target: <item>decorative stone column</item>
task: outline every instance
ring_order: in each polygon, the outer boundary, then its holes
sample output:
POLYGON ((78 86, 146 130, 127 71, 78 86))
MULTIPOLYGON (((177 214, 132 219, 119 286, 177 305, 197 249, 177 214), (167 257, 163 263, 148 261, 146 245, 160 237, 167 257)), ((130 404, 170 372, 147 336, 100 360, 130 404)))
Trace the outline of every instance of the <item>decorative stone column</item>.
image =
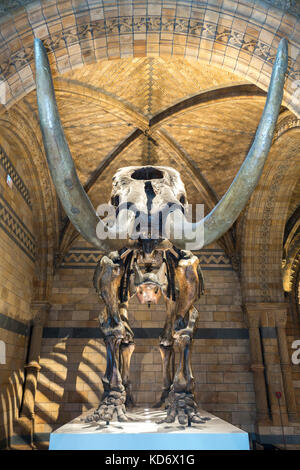
POLYGON ((262 303, 258 304, 261 311, 261 335, 263 347, 263 355, 265 364, 268 387, 268 394, 272 415, 272 424, 278 426, 282 424, 288 424, 287 412, 286 408, 285 397, 280 360, 276 327, 275 320, 277 309, 283 306, 281 304, 273 303, 262 303), (281 397, 279 402, 275 392, 281 392, 281 397))
POLYGON ((38 372, 41 368, 39 364, 43 329, 47 319, 50 306, 51 305, 47 302, 36 301, 31 304, 31 308, 33 311, 33 325, 31 333, 29 347, 28 362, 25 366, 26 371, 24 391, 21 409, 20 412, 20 417, 26 417, 32 420, 34 419, 34 413, 35 397, 37 386, 37 382, 38 372))
POLYGON ((289 420, 293 421, 293 422, 297 421, 297 409, 292 378, 292 371, 290 362, 290 358, 288 350, 286 334, 287 313, 287 309, 285 306, 281 309, 278 309, 275 313, 275 319, 277 330, 278 342, 282 374, 288 415, 289 420))
POLYGON ((249 335, 251 358, 251 369, 253 372, 254 384, 256 400, 256 408, 257 424, 266 425, 270 424, 270 417, 268 405, 267 392, 265 377, 265 370, 261 345, 261 341, 259 328, 260 322, 260 313, 255 306, 247 304, 245 307, 247 316, 249 331, 249 335))
MULTIPOLYGON (((262 302, 245 305, 248 316, 251 353, 253 359, 261 356, 261 363, 255 364, 252 368, 255 372, 255 382, 258 381, 258 387, 262 387, 262 377, 258 378, 259 374, 257 370, 263 365, 264 384, 263 389, 266 391, 268 411, 271 412, 272 424, 278 426, 288 424, 288 409, 290 409, 289 415, 295 420, 296 407, 291 375, 291 371, 287 346, 285 329, 286 317, 286 305, 283 303, 269 302, 262 302), (281 392, 281 397, 279 401, 275 392, 281 392), (251 331, 251 327, 255 323, 256 327, 255 331, 251 331)), ((261 396, 262 392, 258 392, 256 385, 257 404, 258 410, 261 405, 261 396)))

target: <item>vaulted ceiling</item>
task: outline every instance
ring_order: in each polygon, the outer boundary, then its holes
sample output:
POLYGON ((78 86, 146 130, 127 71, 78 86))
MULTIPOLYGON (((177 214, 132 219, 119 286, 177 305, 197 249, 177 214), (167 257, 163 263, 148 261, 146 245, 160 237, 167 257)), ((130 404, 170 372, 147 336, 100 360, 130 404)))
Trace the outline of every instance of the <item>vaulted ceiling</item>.
POLYGON ((58 0, 51 2, 16 0, 15 5, 26 4, 25 8, 17 8, 15 14, 5 1, 4 12, 11 12, 1 22, 1 90, 5 92, 4 104, 0 103, 1 135, 12 152, 18 154, 18 161, 25 159, 40 184, 32 185, 33 209, 41 192, 42 218, 45 230, 40 245, 45 248, 48 270, 52 272, 52 253, 61 257, 78 235, 60 206, 60 224, 58 224, 56 197, 44 154, 36 104, 33 36, 43 39, 51 66, 60 115, 80 179, 95 206, 110 199, 112 176, 119 167, 130 165, 155 164, 172 166, 178 169, 186 186, 189 203, 205 203, 206 212, 214 206, 230 185, 248 151, 263 109, 276 49, 280 38, 287 37, 289 42, 289 64, 282 109, 277 123, 274 141, 259 183, 247 206, 233 227, 218 242, 239 265, 242 251, 248 251, 244 257, 251 294, 253 290, 253 279, 258 278, 257 284, 266 285, 264 272, 259 278, 257 265, 265 264, 268 252, 269 285, 280 285, 282 273, 273 271, 273 267, 281 264, 284 227, 297 211, 300 191, 297 182, 298 149, 300 141, 299 96, 299 30, 293 6, 284 12, 269 5, 275 2, 255 1, 255 8, 250 8, 247 1, 223 3, 221 9, 213 2, 181 2, 186 6, 171 10, 158 0, 154 8, 141 9, 142 1, 137 9, 132 9, 132 2, 128 0, 112 10, 106 1, 98 8, 97 2, 71 2, 58 0), (239 7, 233 15, 232 9, 237 2, 239 7))
MULTIPOLYGON (((253 85, 241 80, 239 76, 200 62, 178 58, 145 58, 104 61, 85 66, 54 78, 58 106, 62 122, 81 182, 88 192, 95 207, 101 203, 109 201, 112 176, 119 167, 131 165, 156 164, 175 167, 181 172, 190 203, 204 203, 206 211, 211 209, 227 190, 247 153, 260 118, 265 100, 265 93, 253 85)), ((37 116, 36 92, 32 91, 23 100, 23 104, 37 116)))

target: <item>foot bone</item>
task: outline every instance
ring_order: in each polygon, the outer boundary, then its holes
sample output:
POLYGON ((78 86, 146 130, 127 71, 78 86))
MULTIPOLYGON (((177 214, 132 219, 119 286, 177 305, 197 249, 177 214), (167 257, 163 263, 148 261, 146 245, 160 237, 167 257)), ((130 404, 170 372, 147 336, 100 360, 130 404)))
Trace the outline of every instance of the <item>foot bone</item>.
POLYGON ((168 423, 174 423, 177 417, 179 424, 190 427, 191 423, 199 424, 204 423, 211 418, 201 416, 194 398, 193 394, 184 392, 177 393, 171 390, 168 397, 167 402, 167 416, 157 424, 168 423))
POLYGON ((114 416, 118 422, 125 422, 130 419, 126 416, 126 409, 125 405, 126 397, 126 392, 114 391, 110 391, 103 399, 98 408, 90 415, 86 416, 85 422, 100 421, 105 421, 108 423, 114 420, 114 416))

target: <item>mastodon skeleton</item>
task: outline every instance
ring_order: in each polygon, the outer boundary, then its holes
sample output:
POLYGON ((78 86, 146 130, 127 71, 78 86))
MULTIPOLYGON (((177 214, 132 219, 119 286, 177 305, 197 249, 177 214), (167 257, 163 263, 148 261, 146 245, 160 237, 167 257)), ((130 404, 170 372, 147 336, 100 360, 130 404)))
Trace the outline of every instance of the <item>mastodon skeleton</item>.
POLYGON ((194 304, 203 290, 203 280, 198 259, 191 251, 186 250, 187 244, 193 242, 193 250, 197 250, 217 240, 232 226, 247 203, 259 179, 270 148, 282 99, 288 57, 286 40, 282 39, 278 48, 263 114, 250 150, 239 171, 228 190, 213 210, 199 222, 189 222, 184 214, 187 201, 184 186, 178 172, 172 168, 147 166, 121 168, 114 177, 111 205, 115 207, 117 217, 114 223, 109 225, 97 215, 78 178, 58 113, 47 54, 41 41, 35 38, 36 86, 40 123, 48 164, 57 193, 68 217, 80 234, 89 242, 106 253, 98 263, 94 276, 94 286, 106 305, 106 311, 100 315, 100 327, 104 335, 107 352, 107 366, 103 379, 104 393, 101 403, 90 419, 111 421, 115 413, 120 421, 126 420, 126 405, 133 401, 130 386, 129 374, 130 362, 134 347, 133 333, 128 322, 128 300, 135 294, 141 303, 156 303, 162 294, 165 298, 167 311, 166 322, 160 340, 160 348, 163 366, 163 388, 161 403, 167 400, 168 410, 166 421, 171 423, 177 417, 181 424, 201 421, 194 397, 194 381, 191 368, 191 344, 198 314, 194 304), (171 205, 172 213, 167 217, 170 236, 166 239, 159 226, 156 235, 144 233, 136 238, 136 214, 145 213, 149 222, 171 205), (174 345, 178 346, 180 353, 178 368, 173 373, 174 345), (186 238, 185 233, 196 233, 203 231, 203 240, 186 238), (178 226, 185 226, 185 231, 176 230, 178 226), (106 232, 106 239, 96 234, 106 232), (117 227, 119 236, 114 236, 117 227), (135 236, 130 236, 135 229, 135 236))

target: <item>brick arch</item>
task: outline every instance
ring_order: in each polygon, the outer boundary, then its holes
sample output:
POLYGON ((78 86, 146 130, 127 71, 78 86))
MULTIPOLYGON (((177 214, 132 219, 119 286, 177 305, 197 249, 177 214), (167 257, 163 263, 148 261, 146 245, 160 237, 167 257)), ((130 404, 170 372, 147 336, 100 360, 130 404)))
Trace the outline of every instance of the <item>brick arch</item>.
POLYGON ((296 278, 298 277, 298 273, 300 266, 300 232, 294 239, 291 243, 289 248, 283 269, 283 287, 286 292, 291 292, 295 286, 296 278))
POLYGON ((243 215, 239 236, 240 242, 243 298, 245 302, 284 302, 284 295, 282 281, 282 255, 284 231, 291 197, 299 176, 300 166, 297 142, 300 142, 300 121, 288 113, 281 117, 270 153, 258 186, 254 192, 243 215))
POLYGON ((34 88, 33 43, 34 36, 41 38, 48 49, 53 70, 60 74, 70 69, 103 59, 114 59, 122 57, 161 56, 179 56, 197 60, 220 67, 243 77, 265 90, 268 86, 273 62, 277 46, 281 37, 288 37, 290 46, 289 77, 287 81, 284 104, 296 113, 300 112, 299 97, 300 59, 299 50, 300 32, 296 28, 297 18, 288 12, 284 12, 261 1, 251 2, 244 0, 228 2, 221 6, 221 2, 211 1, 196 3, 185 0, 180 1, 170 0, 165 8, 163 0, 152 3, 148 0, 140 0, 138 3, 125 0, 119 5, 107 3, 103 6, 95 3, 61 1, 51 3, 36 1, 16 10, 6 17, 1 29, 3 38, 0 47, 0 74, 2 95, 5 94, 5 105, 9 106, 34 88))
POLYGON ((58 231, 57 226, 57 218, 58 220, 56 198, 46 161, 42 148, 42 144, 39 140, 40 133, 38 123, 33 120, 29 121, 26 117, 28 110, 15 106, 10 112, 0 116, 0 132, 3 137, 12 141, 20 148, 20 152, 24 157, 24 165, 27 173, 31 179, 31 196, 33 212, 33 224, 36 241, 36 252, 34 282, 32 296, 32 300, 43 300, 47 299, 52 286, 53 268, 53 260, 57 243, 58 243, 57 236, 58 231))
MULTIPOLYGON (((191 95, 185 99, 176 101, 176 104, 170 106, 155 114, 149 119, 141 112, 112 94, 102 89, 62 77, 56 77, 54 81, 55 92, 58 100, 61 96, 67 100, 70 96, 75 96, 91 103, 91 105, 100 104, 102 108, 108 111, 112 109, 119 118, 132 123, 134 130, 117 144, 103 159, 86 181, 82 180, 84 189, 88 194, 100 177, 104 177, 105 171, 131 143, 138 139, 145 132, 149 132, 158 142, 175 151, 178 158, 185 168, 190 170, 195 179, 197 190, 211 211, 219 200, 213 188, 213 184, 209 184, 185 150, 174 141, 170 134, 159 127, 170 118, 183 113, 190 109, 195 109, 229 100, 238 102, 244 99, 259 98, 265 101, 265 93, 255 86, 243 83, 204 90, 196 95, 191 95)), ((79 234, 68 219, 60 235, 60 244, 57 265, 61 260, 63 256, 79 234)), ((229 257, 234 262, 232 257, 234 252, 233 243, 229 230, 219 241, 229 257)), ((73 158, 77 155, 73 153, 73 158)))
MULTIPOLYGON (((295 280, 297 277, 300 264, 300 204, 296 209, 289 218, 286 224, 285 228, 283 250, 283 268, 282 272, 283 276, 283 288, 285 292, 291 292, 295 287, 295 280)), ((299 199, 296 200, 299 202, 299 199)))

